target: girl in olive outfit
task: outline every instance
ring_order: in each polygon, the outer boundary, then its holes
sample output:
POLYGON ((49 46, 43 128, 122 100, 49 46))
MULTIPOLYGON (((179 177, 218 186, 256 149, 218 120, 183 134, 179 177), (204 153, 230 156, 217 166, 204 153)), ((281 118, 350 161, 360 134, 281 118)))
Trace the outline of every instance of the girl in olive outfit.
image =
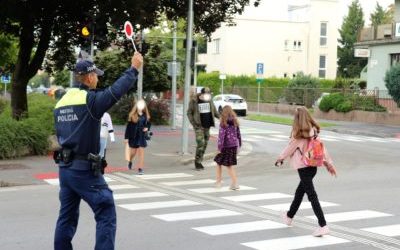
POLYGON ((125 143, 128 143, 130 151, 130 155, 128 161, 128 168, 132 170, 132 161, 137 154, 137 163, 135 166, 139 174, 143 174, 144 156, 144 150, 147 146, 147 142, 145 136, 146 132, 149 131, 151 125, 149 121, 150 117, 145 101, 142 99, 137 102, 129 113, 128 122, 125 132, 125 143))

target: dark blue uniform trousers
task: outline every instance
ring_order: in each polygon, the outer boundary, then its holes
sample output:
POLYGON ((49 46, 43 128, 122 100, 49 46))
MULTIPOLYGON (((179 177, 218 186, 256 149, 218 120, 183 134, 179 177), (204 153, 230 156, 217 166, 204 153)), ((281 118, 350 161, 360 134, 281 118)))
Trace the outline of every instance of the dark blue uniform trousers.
POLYGON ((115 245, 116 223, 116 214, 114 201, 112 193, 107 184, 102 176, 95 177, 92 171, 88 170, 77 170, 60 167, 59 173, 60 187, 59 199, 61 204, 59 216, 56 227, 54 245, 54 250, 73 250, 71 242, 77 228, 79 216, 79 207, 81 199, 87 202, 95 214, 96 225, 96 241, 95 250, 113 250, 115 245))

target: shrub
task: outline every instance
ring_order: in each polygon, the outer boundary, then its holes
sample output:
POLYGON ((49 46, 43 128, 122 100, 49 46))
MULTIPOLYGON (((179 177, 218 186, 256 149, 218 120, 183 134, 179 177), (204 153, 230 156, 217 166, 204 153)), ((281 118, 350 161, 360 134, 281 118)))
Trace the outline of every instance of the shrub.
POLYGON ((400 108, 400 64, 396 64, 387 71, 385 77, 385 84, 388 90, 390 95, 392 96, 394 100, 400 108))
MULTIPOLYGON (((154 125, 163 125, 168 124, 170 116, 170 110, 168 101, 164 100, 146 100, 147 105, 150 113, 151 119, 151 123, 154 125)), ((109 111, 110 115, 112 118, 114 124, 126 125, 129 113, 132 108, 134 104, 133 101, 135 97, 132 95, 128 95, 121 98, 109 111)))
POLYGON ((297 76, 290 81, 287 88, 285 92, 286 101, 290 103, 300 104, 304 105, 309 108, 311 107, 315 100, 319 98, 320 94, 319 87, 319 79, 315 78, 310 75, 305 75, 300 72, 297 76))
POLYGON ((39 94, 32 94, 28 96, 29 117, 20 121, 13 120, 11 117, 11 109, 8 105, 0 117, 0 130, 2 131, 0 134, 0 159, 13 158, 29 154, 41 155, 47 153, 48 147, 48 137, 52 134, 54 134, 54 125, 53 110, 55 105, 55 101, 45 95, 39 94))
POLYGON ((166 100, 159 99, 157 100, 152 100, 148 102, 148 106, 151 118, 151 123, 157 125, 166 125, 169 123, 170 115, 170 106, 168 101, 166 100))
POLYGON ((5 99, 1 98, 0 99, 0 114, 3 112, 8 104, 8 103, 5 99))
POLYGON ((351 111, 353 108, 352 102, 350 100, 346 100, 342 102, 341 102, 334 108, 336 112, 341 112, 345 113, 351 111))

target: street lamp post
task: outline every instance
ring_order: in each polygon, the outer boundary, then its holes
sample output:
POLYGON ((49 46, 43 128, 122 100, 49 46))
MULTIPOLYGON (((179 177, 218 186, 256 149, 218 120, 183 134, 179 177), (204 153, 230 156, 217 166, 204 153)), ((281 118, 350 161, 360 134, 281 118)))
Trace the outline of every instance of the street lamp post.
POLYGON ((193 35, 193 0, 189 0, 188 19, 187 26, 186 53, 185 74, 184 97, 183 113, 182 134, 182 154, 188 154, 188 124, 189 122, 187 117, 184 112, 188 109, 189 103, 191 75, 191 54, 193 35))

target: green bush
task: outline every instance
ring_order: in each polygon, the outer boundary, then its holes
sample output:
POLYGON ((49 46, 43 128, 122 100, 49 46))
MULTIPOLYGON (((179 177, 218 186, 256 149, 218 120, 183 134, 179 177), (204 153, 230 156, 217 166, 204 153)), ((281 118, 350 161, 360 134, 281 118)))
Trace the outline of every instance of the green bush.
POLYGON ((285 92, 285 97, 287 102, 291 103, 304 105, 309 108, 313 106, 311 105, 318 99, 320 95, 319 86, 319 79, 315 78, 310 75, 304 75, 301 71, 297 76, 290 81, 285 92))
POLYGON ((0 134, 0 159, 13 158, 29 154, 40 155, 46 154, 48 150, 48 137, 55 132, 54 129, 54 125, 53 110, 55 105, 55 101, 45 95, 39 94, 32 94, 28 96, 28 118, 18 121, 11 119, 11 109, 8 105, 0 116, 0 130, 2 131, 0 134))
MULTIPOLYGON (((170 110, 168 101, 162 100, 146 100, 147 105, 150 113, 151 119, 151 123, 154 125, 161 125, 168 124, 170 116, 170 110)), ((109 113, 112 118, 113 123, 116 124, 125 125, 127 122, 129 113, 133 106, 133 101, 135 97, 132 95, 127 95, 120 99, 109 111, 109 113)))
POLYGON ((346 101, 339 103, 335 108, 334 107, 335 111, 345 113, 351 111, 353 108, 352 102, 349 100, 344 100, 346 101))
POLYGON ((390 95, 394 98, 393 99, 397 104, 400 108, 400 64, 395 64, 394 66, 389 69, 386 73, 385 78, 385 84, 388 90, 390 95))
POLYGON ((5 99, 1 98, 0 99, 0 114, 3 112, 8 104, 8 103, 5 99))

